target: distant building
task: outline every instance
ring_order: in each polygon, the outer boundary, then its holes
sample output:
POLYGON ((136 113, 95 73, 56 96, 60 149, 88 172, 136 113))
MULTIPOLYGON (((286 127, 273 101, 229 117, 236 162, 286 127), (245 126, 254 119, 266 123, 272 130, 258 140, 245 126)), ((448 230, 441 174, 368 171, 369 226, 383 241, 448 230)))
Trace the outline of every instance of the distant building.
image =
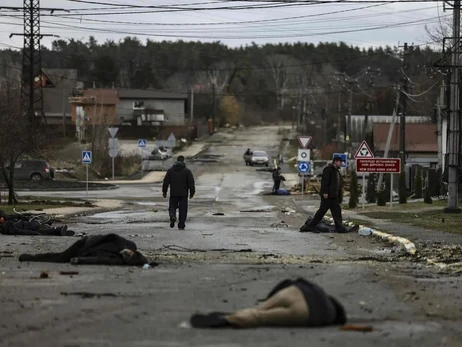
MULTIPOLYGON (((428 124, 408 123, 405 127, 405 142, 406 166, 418 165, 425 167, 431 167, 436 168, 438 161, 438 147, 437 124, 428 124)), ((383 156, 389 132, 390 123, 375 123, 373 126, 373 140, 374 154, 377 158, 383 156)), ((400 143, 400 124, 395 124, 393 129, 389 152, 393 157, 399 157, 400 143)))
POLYGON ((82 83, 78 81, 78 71, 75 69, 44 69, 42 71, 43 100, 43 108, 48 124, 71 124, 71 106, 68 101, 68 97, 72 94, 73 90, 80 87, 82 83))
POLYGON ((152 126, 184 126, 188 103, 188 95, 186 94, 151 90, 129 89, 118 89, 120 101, 117 107, 117 111, 121 124, 126 125, 135 125, 139 126, 143 125, 152 126))
MULTIPOLYGON (((392 123, 393 115, 369 115, 367 121, 367 127, 364 134, 364 128, 366 119, 366 115, 351 115, 351 121, 352 125, 351 134, 352 147, 354 150, 366 139, 366 135, 372 132, 374 123, 392 123)), ((431 124, 431 117, 421 116, 406 116, 406 124, 412 124, 416 123, 421 124, 431 124)), ((346 125, 348 121, 348 116, 345 116, 346 125)), ((397 125, 400 122, 399 117, 397 117, 397 125)))
POLYGON ((76 125, 77 137, 81 140, 85 138, 85 131, 90 126, 105 126, 105 127, 119 124, 119 118, 117 114, 117 106, 119 103, 119 97, 117 91, 114 89, 89 89, 76 91, 69 99, 71 106, 72 123, 76 125))

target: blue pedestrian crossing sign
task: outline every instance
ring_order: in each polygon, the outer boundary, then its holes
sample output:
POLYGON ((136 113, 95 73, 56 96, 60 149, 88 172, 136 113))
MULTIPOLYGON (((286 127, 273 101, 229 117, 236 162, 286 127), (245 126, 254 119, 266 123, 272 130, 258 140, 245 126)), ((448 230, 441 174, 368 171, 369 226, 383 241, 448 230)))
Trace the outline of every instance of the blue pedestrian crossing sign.
POLYGON ((303 162, 303 161, 298 163, 298 171, 302 174, 306 174, 310 172, 311 171, 311 167, 309 163, 307 162, 303 162))
POLYGON ((138 148, 144 148, 147 146, 147 142, 146 139, 139 139, 138 142, 138 148))
POLYGON ((87 164, 91 163, 92 161, 92 152, 90 151, 82 151, 82 163, 87 164))
POLYGON ((347 164, 347 154, 343 153, 334 153, 333 156, 333 158, 337 156, 338 156, 342 158, 342 166, 340 167, 345 168, 346 168, 347 164))

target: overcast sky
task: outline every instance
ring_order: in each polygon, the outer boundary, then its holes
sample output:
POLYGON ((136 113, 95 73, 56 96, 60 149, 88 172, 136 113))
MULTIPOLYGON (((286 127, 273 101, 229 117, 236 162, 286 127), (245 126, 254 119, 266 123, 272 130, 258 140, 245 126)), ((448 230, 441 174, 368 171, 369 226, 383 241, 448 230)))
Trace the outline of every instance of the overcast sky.
MULTIPOLYGON (((69 12, 55 11, 53 16, 48 12, 42 11, 42 33, 57 35, 62 39, 72 39, 87 40, 92 34, 100 43, 109 39, 117 41, 127 36, 137 36, 143 43, 146 39, 157 40, 198 40, 206 42, 218 40, 231 46, 239 46, 254 42, 258 44, 284 42, 342 42, 363 47, 386 45, 395 46, 404 43, 424 44, 430 40, 425 30, 425 25, 434 26, 451 15, 451 11, 443 12, 442 2, 401 3, 388 4, 372 3, 314 4, 291 4, 283 6, 273 3, 206 0, 87 0, 91 2, 110 4, 149 6, 163 5, 167 6, 178 5, 184 8, 248 7, 238 10, 229 9, 173 11, 172 8, 137 8, 124 6, 110 7, 99 4, 80 3, 68 0, 41 0, 42 8, 48 7, 69 9, 69 12), (132 13, 141 11, 151 11, 151 13, 132 13), (261 8, 263 6, 279 6, 271 8, 261 8), (259 8, 248 8, 254 6, 259 8)), ((16 36, 9 38, 10 33, 22 33, 22 14, 0 8, 0 45, 22 47, 22 37, 16 36)), ((0 6, 22 6, 22 0, 1 0, 0 6)), ((42 44, 50 47, 53 39, 48 37, 42 40, 42 44)))

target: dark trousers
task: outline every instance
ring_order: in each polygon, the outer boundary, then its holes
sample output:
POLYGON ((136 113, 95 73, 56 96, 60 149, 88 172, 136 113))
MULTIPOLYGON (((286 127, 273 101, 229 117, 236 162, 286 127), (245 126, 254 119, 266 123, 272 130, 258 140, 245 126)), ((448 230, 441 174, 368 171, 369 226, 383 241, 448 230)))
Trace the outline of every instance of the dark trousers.
POLYGON ((185 227, 186 217, 187 219, 188 205, 188 197, 186 196, 182 197, 170 196, 169 205, 169 216, 171 217, 175 217, 176 219, 176 210, 179 209, 179 220, 178 227, 185 227))
POLYGON ((314 216, 312 220, 307 223, 314 228, 323 218, 329 209, 335 222, 336 229, 339 230, 343 228, 342 219, 342 215, 340 203, 338 198, 331 198, 325 199, 321 196, 321 202, 320 207, 314 216))
POLYGON ((40 223, 34 221, 30 222, 19 221, 17 222, 6 222, 8 230, 8 234, 13 235, 23 235, 28 236, 26 235, 32 236, 36 235, 57 236, 61 236, 62 227, 52 227, 48 225, 40 225, 40 223))
POLYGON ((281 180, 275 180, 274 183, 273 188, 273 192, 275 192, 279 190, 280 188, 281 180))

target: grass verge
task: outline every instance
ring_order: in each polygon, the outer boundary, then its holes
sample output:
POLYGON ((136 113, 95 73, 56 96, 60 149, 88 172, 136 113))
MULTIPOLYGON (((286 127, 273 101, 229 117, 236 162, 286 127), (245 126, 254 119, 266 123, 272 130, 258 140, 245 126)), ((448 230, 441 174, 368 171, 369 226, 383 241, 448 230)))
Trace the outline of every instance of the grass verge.
MULTIPOLYGON (((440 209, 447 206, 447 201, 441 200, 433 201, 433 204, 426 204, 423 202, 410 202, 406 204, 399 204, 398 202, 394 202, 391 208, 388 202, 386 206, 370 205, 365 205, 364 211, 362 208, 362 204, 359 202, 358 207, 354 208, 349 208, 348 203, 342 203, 342 209, 356 211, 359 213, 365 212, 379 212, 402 211, 416 210, 423 209, 427 210, 436 209, 440 209)), ((344 197, 344 202, 346 199, 344 197)))
POLYGON ((389 212, 384 211, 376 212, 365 212, 364 215, 375 219, 384 219, 391 220, 395 223, 407 224, 436 231, 441 231, 459 234, 462 235, 462 230, 461 226, 462 220, 462 214, 445 214, 441 208, 440 210, 426 211, 417 213, 409 212, 399 212, 395 211, 389 212))

